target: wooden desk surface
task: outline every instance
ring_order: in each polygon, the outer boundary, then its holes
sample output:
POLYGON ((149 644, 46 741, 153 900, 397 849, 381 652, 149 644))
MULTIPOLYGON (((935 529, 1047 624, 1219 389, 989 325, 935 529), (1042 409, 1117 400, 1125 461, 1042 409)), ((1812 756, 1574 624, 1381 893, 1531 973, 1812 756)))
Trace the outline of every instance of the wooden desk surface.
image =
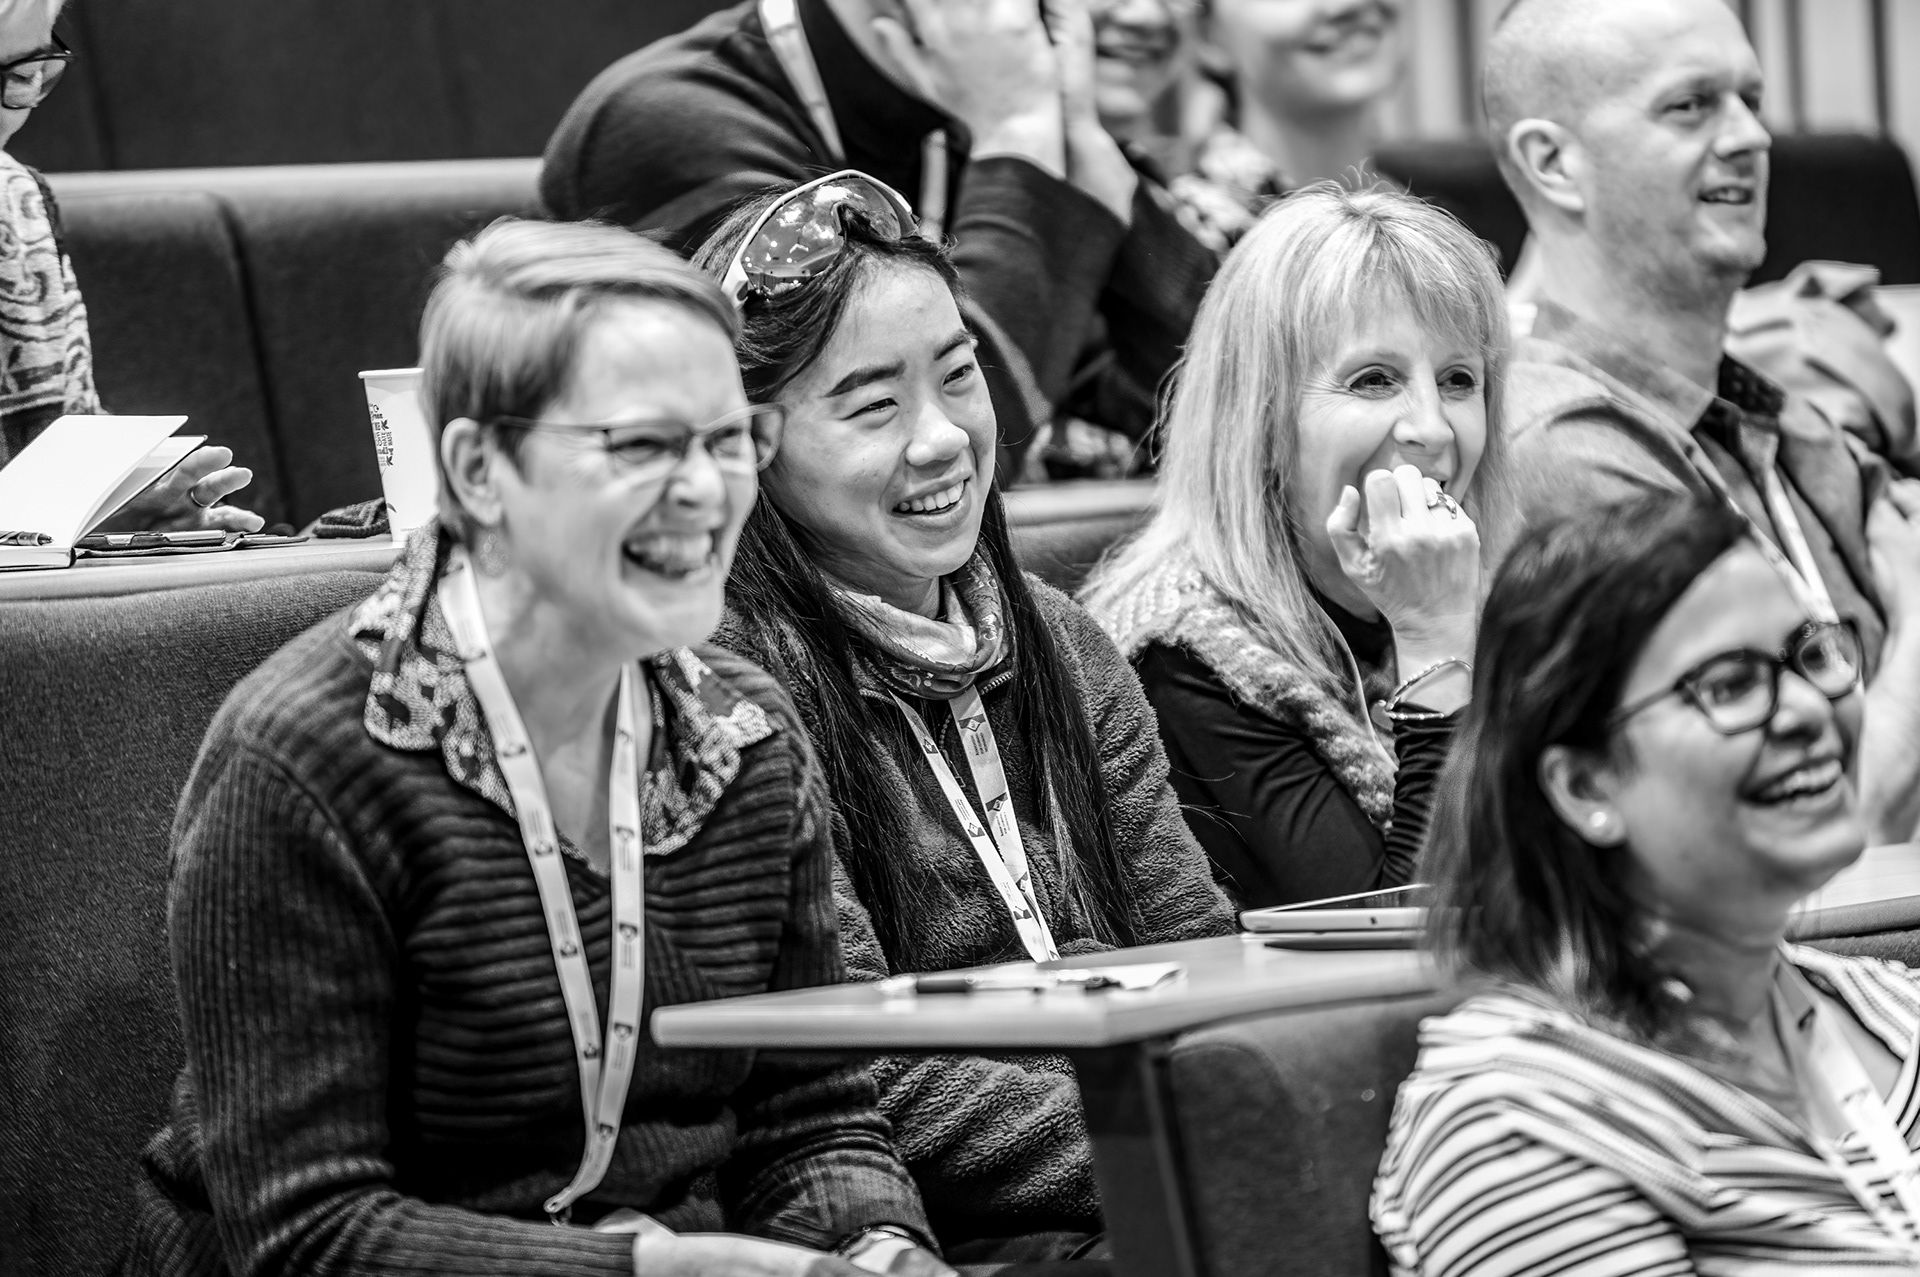
POLYGON ((788 1047, 834 1049, 966 1049, 1102 1047, 1166 1035, 1235 1016, 1367 998, 1416 994, 1437 987, 1433 970, 1420 954, 1407 950, 1309 952, 1266 948, 1265 937, 1229 936, 1064 960, 1047 966, 1102 967, 1139 962, 1180 962, 1186 974, 1172 984, 1141 992, 1072 990, 890 996, 871 984, 851 984, 664 1007, 654 1013, 649 1027, 656 1042, 674 1047, 788 1047))
POLYGON ((0 572, 0 600, 133 594, 210 583, 323 571, 360 570, 384 574, 398 557, 400 547, 385 535, 373 538, 312 540, 294 544, 207 553, 117 558, 80 557, 72 566, 0 572))

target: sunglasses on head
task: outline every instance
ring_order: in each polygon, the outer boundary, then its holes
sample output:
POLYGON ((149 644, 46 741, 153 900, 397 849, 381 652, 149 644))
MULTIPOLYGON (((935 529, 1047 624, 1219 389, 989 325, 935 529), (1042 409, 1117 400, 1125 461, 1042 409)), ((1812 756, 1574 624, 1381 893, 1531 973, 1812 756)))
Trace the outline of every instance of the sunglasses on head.
POLYGON ((902 196, 882 182, 856 170, 841 170, 799 186, 773 204, 755 221, 721 281, 721 290, 738 307, 751 296, 772 297, 781 295, 822 274, 846 247, 845 216, 849 211, 861 214, 875 234, 892 239, 904 238, 917 230, 915 215, 902 196))

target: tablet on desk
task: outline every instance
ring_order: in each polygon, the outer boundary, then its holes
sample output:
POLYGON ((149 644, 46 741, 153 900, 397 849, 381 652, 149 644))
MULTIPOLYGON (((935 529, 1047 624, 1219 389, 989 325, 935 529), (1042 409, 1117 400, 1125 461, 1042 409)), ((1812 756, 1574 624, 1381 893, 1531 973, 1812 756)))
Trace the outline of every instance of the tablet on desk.
POLYGON ((1308 935, 1349 937, 1348 944, 1327 940, 1316 947, 1399 947, 1413 942, 1425 924, 1427 899, 1430 888, 1425 884, 1412 884, 1402 887, 1245 911, 1240 916, 1242 927, 1251 932, 1290 937, 1308 935))

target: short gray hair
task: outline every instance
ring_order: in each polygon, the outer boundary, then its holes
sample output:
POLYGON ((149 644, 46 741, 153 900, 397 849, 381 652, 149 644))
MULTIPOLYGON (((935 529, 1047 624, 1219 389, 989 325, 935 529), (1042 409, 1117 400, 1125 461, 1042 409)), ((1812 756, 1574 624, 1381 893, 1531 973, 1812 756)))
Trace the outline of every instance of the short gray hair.
MULTIPOLYGON (((732 344, 737 335, 737 315, 711 279, 669 249, 614 225, 590 222, 566 223, 503 217, 448 251, 424 311, 420 329, 421 409, 436 438, 450 421, 470 417, 493 435, 508 458, 516 458, 523 434, 493 426, 501 417, 536 417, 566 390, 586 334, 612 303, 653 300, 681 307, 718 328, 732 344)), ((443 474, 443 507, 455 527, 461 522, 443 474)))

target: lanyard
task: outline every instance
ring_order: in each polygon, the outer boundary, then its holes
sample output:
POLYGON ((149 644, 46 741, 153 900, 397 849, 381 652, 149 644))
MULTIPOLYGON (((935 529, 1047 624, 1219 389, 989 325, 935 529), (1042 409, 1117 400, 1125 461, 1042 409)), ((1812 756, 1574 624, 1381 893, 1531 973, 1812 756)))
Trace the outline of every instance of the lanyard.
POLYGON ((491 646, 467 553, 456 547, 438 587, 440 601, 494 744, 496 756, 514 805, 523 843, 533 870, 576 1049, 586 1133, 582 1162, 569 1185, 545 1203, 546 1213, 558 1225, 569 1221, 572 1204, 599 1184, 611 1160, 637 1053, 644 978, 643 964, 644 880, 641 872, 639 762, 650 741, 651 719, 637 713, 632 665, 621 670, 608 798, 615 949, 608 1007, 612 1033, 602 1038, 593 987, 544 782, 522 721, 491 646))
MULTIPOLYGON (((1761 477, 1763 499, 1785 554, 1764 531, 1755 527, 1756 539, 1763 554, 1778 567, 1786 568, 1805 588, 1807 605, 1817 621, 1837 620, 1837 613, 1774 461, 1769 460, 1761 477)), ((1727 482, 1710 460, 1700 455, 1696 444, 1692 456, 1696 470, 1748 526, 1754 527, 1753 520, 1739 504, 1727 482)))
POLYGON ((941 750, 918 713, 896 694, 891 697, 908 722, 923 753, 961 825, 1008 910, 1025 948, 1035 962, 1058 958, 1058 951, 1036 898, 999 751, 977 689, 969 687, 947 704, 965 747, 968 764, 989 819, 983 827, 941 750))
MULTIPOLYGON (((839 168, 847 165, 845 150, 816 62, 798 20, 796 0, 760 0, 759 11, 764 31, 777 58, 828 148, 829 156, 839 168)), ((921 236, 936 243, 941 239, 948 202, 948 148, 945 130, 937 127, 922 140, 922 185, 915 211, 921 236)))
POLYGON ((1920 1263, 1920 1168, 1857 1055, 1827 1011, 1818 1005, 1804 975, 1783 959, 1772 991, 1786 1044, 1797 1074, 1815 1090, 1809 1106, 1814 1144, 1824 1160, 1889 1238, 1906 1247, 1910 1259, 1920 1263), (1857 1135, 1866 1148, 1866 1161, 1857 1165, 1842 1152, 1839 1144, 1857 1135), (1887 1184, 1899 1206, 1896 1211, 1874 1185, 1876 1176, 1887 1184), (1804 1041, 1797 1026, 1811 1013, 1812 1037, 1804 1041))

